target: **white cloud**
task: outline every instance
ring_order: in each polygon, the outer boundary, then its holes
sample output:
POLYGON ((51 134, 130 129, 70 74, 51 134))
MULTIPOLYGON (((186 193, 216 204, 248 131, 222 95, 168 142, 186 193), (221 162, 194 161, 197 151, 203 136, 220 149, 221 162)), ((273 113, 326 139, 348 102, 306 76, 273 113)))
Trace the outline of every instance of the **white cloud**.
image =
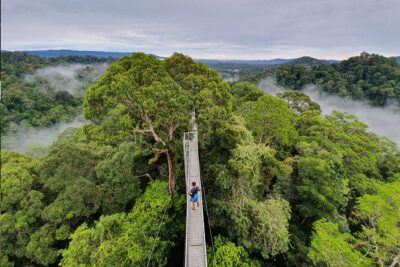
POLYGON ((166 1, 162 0, 116 1, 96 0, 57 0, 3 0, 2 5, 2 49, 12 50, 61 48, 118 51, 141 51, 162 55, 169 55, 175 51, 183 52, 198 58, 202 57, 250 59, 256 59, 282 57, 289 58, 307 55, 322 58, 344 58, 364 51, 377 52, 387 55, 398 54, 400 19, 398 12, 400 8, 400 0, 340 0, 332 1, 310 0, 284 0, 280 1, 266 0, 202 0, 198 1, 176 0, 166 1))

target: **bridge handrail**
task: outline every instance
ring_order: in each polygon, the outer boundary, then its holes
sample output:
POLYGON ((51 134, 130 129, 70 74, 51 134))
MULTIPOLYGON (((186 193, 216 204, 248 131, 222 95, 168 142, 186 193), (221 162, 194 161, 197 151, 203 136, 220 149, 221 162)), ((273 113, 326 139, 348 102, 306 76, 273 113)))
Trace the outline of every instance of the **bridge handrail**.
MULTIPOLYGON (((192 145, 198 154, 198 138, 197 125, 195 121, 194 113, 192 113, 192 127, 193 131, 184 133, 183 144, 185 174, 186 190, 190 190, 190 180, 189 182, 190 174, 190 161, 191 163, 190 155, 190 151, 192 150, 192 145)), ((189 244, 188 243, 188 239, 190 228, 189 224, 190 216, 190 206, 189 197, 187 194, 187 198, 186 223, 185 246, 185 267, 189 266, 188 251, 189 244)), ((203 237, 204 259, 204 266, 207 267, 207 260, 205 236, 204 221, 204 216, 202 216, 203 232, 203 237)), ((200 185, 202 188, 202 182, 200 176, 200 185)), ((203 209, 203 203, 201 203, 201 209, 203 209)), ((200 202, 202 202, 202 197, 200 197, 200 202)), ((200 165, 199 168, 200 173, 200 165)))

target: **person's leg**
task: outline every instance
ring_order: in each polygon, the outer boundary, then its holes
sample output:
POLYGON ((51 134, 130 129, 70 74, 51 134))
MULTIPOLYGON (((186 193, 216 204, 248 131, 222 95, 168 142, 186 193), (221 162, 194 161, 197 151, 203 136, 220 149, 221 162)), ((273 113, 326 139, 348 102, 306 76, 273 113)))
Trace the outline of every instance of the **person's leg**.
POLYGON ((197 201, 197 207, 199 207, 199 201, 197 201))
POLYGON ((192 202, 192 210, 195 210, 195 202, 192 202))

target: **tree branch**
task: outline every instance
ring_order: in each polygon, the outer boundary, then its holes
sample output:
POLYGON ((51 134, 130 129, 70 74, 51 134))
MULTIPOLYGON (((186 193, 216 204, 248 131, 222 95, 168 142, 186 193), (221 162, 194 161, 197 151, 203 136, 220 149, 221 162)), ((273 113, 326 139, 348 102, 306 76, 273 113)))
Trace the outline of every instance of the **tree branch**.
POLYGON ((400 262, 400 254, 396 255, 398 256, 395 256, 390 266, 388 267, 395 267, 397 263, 398 265, 400 262))
POLYGON ((137 127, 133 130, 143 134, 144 134, 148 136, 152 136, 156 142, 162 143, 164 147, 166 144, 162 139, 160 136, 158 136, 154 129, 154 128, 150 119, 146 113, 140 108, 139 107, 139 111, 141 115, 142 120, 144 121, 149 128, 150 129, 143 130, 145 129, 140 129, 137 127))

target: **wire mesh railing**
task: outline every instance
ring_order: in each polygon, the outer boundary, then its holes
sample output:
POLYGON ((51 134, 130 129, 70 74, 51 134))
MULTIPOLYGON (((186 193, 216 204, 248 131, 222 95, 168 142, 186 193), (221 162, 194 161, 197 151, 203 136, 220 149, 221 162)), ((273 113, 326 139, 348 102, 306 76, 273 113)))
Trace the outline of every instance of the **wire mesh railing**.
MULTIPOLYGON (((187 194, 186 228, 185 245, 185 266, 189 267, 193 266, 206 267, 207 265, 205 233, 203 208, 203 204, 202 202, 203 196, 200 195, 199 200, 201 207, 201 209, 197 211, 191 211, 190 197, 187 194), (193 240, 197 240, 195 245, 193 240), (194 228, 192 224, 195 224, 194 228)), ((198 184, 202 187, 200 172, 200 167, 198 153, 198 142, 197 125, 196 125, 193 112, 191 121, 193 132, 185 132, 183 140, 183 145, 185 172, 186 189, 189 193, 192 180, 197 180, 198 184)))

